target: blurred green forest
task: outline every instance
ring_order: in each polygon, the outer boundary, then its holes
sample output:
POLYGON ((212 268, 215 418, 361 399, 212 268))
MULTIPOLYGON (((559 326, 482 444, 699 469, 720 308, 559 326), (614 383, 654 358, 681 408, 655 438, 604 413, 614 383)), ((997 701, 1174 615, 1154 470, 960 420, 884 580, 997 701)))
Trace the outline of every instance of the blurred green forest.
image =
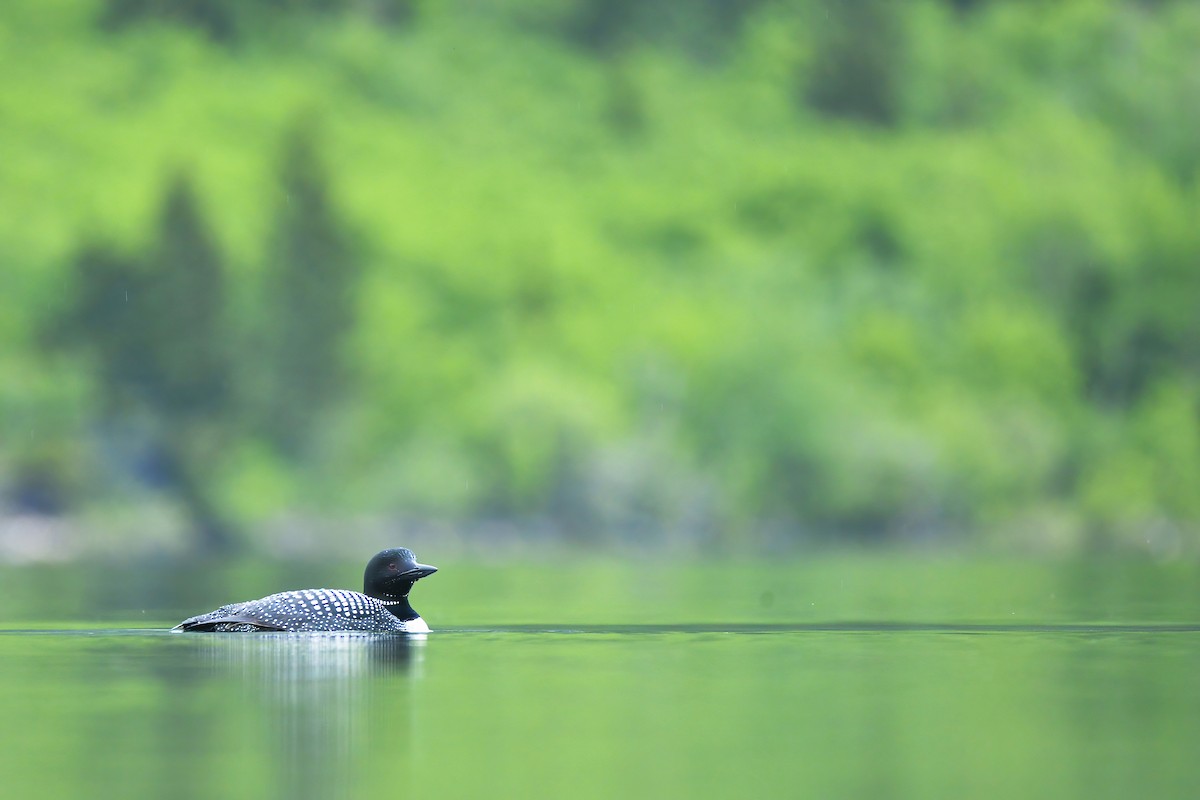
POLYGON ((0 551, 25 553, 69 519, 82 531, 78 546, 150 536, 159 545, 234 551, 313 524, 322 531, 423 530, 431 536, 764 551, 827 542, 916 542, 1070 553, 1109 548, 1173 555, 1200 551, 1200 4, 1186 0, 660 0, 429 0, 7 0, 0 9, 0 551))

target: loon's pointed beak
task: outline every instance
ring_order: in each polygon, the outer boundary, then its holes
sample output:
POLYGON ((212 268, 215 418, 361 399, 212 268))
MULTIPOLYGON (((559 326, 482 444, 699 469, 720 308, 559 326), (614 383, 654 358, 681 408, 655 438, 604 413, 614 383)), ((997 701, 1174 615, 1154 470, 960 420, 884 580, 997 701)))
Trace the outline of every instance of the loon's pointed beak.
POLYGON ((415 581, 428 576, 436 572, 437 568, 433 566, 416 563, 409 569, 399 575, 398 577, 415 581))

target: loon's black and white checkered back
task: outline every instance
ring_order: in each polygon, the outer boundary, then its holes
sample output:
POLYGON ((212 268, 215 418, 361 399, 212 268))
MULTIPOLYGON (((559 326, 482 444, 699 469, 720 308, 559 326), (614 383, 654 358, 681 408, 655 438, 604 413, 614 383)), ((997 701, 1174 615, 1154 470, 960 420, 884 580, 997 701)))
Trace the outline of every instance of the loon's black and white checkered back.
POLYGON ((347 590, 311 589, 277 593, 257 600, 227 605, 212 612, 185 620, 177 628, 184 630, 240 631, 267 630, 294 631, 300 632, 346 630, 377 632, 401 632, 427 628, 421 620, 401 620, 380 601, 361 593, 347 590))

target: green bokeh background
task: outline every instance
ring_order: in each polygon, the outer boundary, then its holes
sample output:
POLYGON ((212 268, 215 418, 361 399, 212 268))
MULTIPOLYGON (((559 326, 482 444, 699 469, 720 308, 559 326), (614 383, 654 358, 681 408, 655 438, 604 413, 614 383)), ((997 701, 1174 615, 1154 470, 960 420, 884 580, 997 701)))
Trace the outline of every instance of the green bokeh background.
POLYGON ((881 542, 1058 553, 1116 550, 1171 558, 1200 545, 1200 5, 1167 0, 603 2, 599 0, 515 0, 511 2, 10 0, 0 10, 0 481, 4 518, 0 555, 9 560, 56 558, 67 552, 205 549, 361 550, 398 539, 450 550, 567 544, 665 546, 704 553, 777 551, 811 544, 881 542))

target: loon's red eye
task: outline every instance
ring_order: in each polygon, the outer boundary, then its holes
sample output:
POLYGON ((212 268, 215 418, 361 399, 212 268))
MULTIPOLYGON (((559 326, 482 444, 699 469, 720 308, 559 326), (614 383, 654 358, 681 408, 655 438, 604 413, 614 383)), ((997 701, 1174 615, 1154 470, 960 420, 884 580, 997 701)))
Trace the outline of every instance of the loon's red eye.
POLYGON ((396 571, 397 567, 397 563, 393 562, 392 562, 388 564, 388 569, 391 571, 396 571))

